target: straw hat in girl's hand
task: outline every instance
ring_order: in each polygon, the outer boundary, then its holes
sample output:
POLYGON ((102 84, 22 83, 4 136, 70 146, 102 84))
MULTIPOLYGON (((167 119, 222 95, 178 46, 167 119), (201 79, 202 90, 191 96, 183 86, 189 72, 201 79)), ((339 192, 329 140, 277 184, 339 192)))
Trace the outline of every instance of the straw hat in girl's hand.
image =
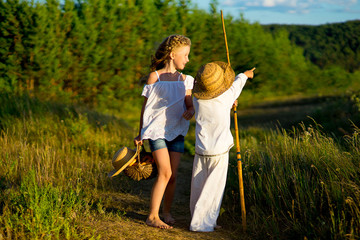
POLYGON ((109 173, 108 174, 109 177, 113 177, 117 175, 121 172, 127 167, 130 166, 136 162, 136 157, 138 153, 138 151, 125 147, 123 147, 115 153, 112 160, 112 164, 114 168, 114 170, 109 173))
POLYGON ((195 83, 193 91, 193 94, 196 98, 205 100, 214 98, 220 95, 230 88, 235 78, 235 74, 230 65, 224 62, 216 61, 204 65, 199 69, 195 78, 195 83))

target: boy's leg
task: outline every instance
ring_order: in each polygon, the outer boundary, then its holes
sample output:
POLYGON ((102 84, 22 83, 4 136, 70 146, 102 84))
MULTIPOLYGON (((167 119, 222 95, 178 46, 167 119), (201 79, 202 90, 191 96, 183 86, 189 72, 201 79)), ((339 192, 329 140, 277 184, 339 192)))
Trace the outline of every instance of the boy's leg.
POLYGON ((190 208, 191 216, 193 216, 193 214, 195 207, 196 203, 198 200, 208 175, 207 173, 207 169, 204 164, 205 162, 205 157, 202 157, 196 154, 195 153, 193 164, 192 177, 191 182, 190 203, 190 208))
POLYGON ((228 165, 229 157, 227 152, 226 154, 219 156, 207 158, 205 164, 208 174, 207 178, 199 197, 195 205, 190 226, 190 231, 201 231, 205 232, 210 231, 214 231, 219 213, 222 199, 225 187, 227 174, 228 165))

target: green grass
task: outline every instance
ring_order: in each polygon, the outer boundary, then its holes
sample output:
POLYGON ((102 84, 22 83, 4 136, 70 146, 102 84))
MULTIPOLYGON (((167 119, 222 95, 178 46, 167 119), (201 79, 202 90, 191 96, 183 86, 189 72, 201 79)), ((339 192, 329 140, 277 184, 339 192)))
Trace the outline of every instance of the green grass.
MULTIPOLYGON (((270 130, 259 133, 260 129, 249 129, 241 134, 241 141, 243 157, 243 173, 246 204, 250 228, 254 231, 279 239, 339 239, 358 239, 360 235, 360 182, 359 178, 360 172, 360 147, 359 129, 355 127, 353 135, 346 137, 346 152, 344 147, 320 131, 316 125, 307 127, 302 123, 298 129, 294 128, 290 133, 284 130, 270 130)), ((238 186, 235 154, 233 153, 231 159, 233 160, 230 168, 227 189, 227 205, 234 216, 241 211, 233 206, 239 206, 238 186)))
MULTIPOLYGON (((114 152, 122 146, 132 146, 133 137, 137 134, 136 118, 139 112, 138 107, 128 106, 121 111, 111 115, 78 106, 46 102, 24 96, 12 96, 0 95, 0 128, 0 238, 11 239, 94 239, 102 237, 83 221, 96 216, 112 217, 114 215, 124 215, 120 208, 115 212, 104 211, 104 205, 111 200, 99 197, 114 192, 129 192, 130 180, 125 177, 119 177, 118 181, 111 181, 106 174, 112 169, 111 158, 114 152)), ((311 124, 301 124, 289 130, 271 130, 258 127, 250 127, 240 131, 248 231, 247 236, 251 239, 299 239, 358 239, 360 234, 360 130, 354 124, 352 133, 341 139, 332 137, 313 121, 311 124)), ((240 210, 235 152, 232 150, 227 184, 222 213, 220 220, 226 221, 232 228, 234 238, 241 238, 240 210)), ((187 137, 186 150, 193 155, 193 123, 187 137)))
POLYGON ((0 222, 3 227, 3 235, 9 238, 20 239, 22 238, 39 239, 43 238, 48 239, 59 238, 72 239, 78 236, 76 229, 76 216, 84 214, 84 210, 88 204, 82 194, 82 190, 61 186, 55 186, 50 183, 39 184, 36 178, 35 170, 31 170, 22 177, 20 185, 11 191, 5 191, 2 197, 3 211, 3 216, 0 222))
POLYGON ((73 222, 78 219, 90 209, 97 211, 99 200, 95 197, 97 191, 122 188, 115 183, 109 180, 106 173, 111 170, 111 159, 114 152, 124 145, 129 146, 132 142, 133 131, 123 120, 75 106, 63 106, 57 103, 42 103, 35 99, 27 97, 1 96, 1 108, 0 157, 0 191, 0 236, 11 239, 39 239, 64 238, 68 239, 81 238, 77 235, 82 232, 73 222))

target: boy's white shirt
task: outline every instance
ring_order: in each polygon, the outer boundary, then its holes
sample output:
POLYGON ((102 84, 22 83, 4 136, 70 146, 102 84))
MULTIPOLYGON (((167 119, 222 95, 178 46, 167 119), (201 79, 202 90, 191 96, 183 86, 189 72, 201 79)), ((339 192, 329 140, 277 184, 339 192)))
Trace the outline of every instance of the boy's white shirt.
POLYGON ((219 96, 213 99, 205 100, 198 99, 194 96, 193 101, 195 112, 196 125, 195 134, 196 138, 195 149, 196 154, 204 156, 214 156, 228 152, 234 144, 233 137, 231 133, 230 126, 231 122, 230 117, 231 109, 235 100, 238 98, 248 78, 245 74, 241 73, 235 77, 235 81, 229 89, 219 96))

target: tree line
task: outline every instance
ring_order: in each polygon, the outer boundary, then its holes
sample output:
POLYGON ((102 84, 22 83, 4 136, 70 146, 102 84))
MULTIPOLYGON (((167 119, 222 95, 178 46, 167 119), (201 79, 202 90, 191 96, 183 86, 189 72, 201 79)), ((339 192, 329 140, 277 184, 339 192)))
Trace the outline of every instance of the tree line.
MULTIPOLYGON (((76 101, 99 107, 118 107, 124 100, 140 95, 141 79, 148 74, 151 56, 160 42, 170 34, 182 34, 188 36, 192 41, 190 60, 183 73, 194 76, 201 65, 214 60, 227 61, 219 9, 215 1, 211 2, 209 12, 199 9, 189 0, 58 0, 37 1, 11 0, 0 0, 0 92, 32 94, 47 100, 76 101)), ((237 18, 227 15, 225 21, 231 64, 236 73, 256 67, 256 76, 248 85, 246 89, 250 94, 260 98, 269 96, 302 93, 309 93, 350 88, 359 77, 359 72, 355 68, 352 74, 340 67, 322 69, 303 55, 304 50, 289 39, 289 32, 285 28, 271 33, 257 23, 251 24, 241 16, 237 18)))
POLYGON ((355 20, 353 21, 348 21, 343 23, 325 24, 317 26, 303 25, 263 25, 264 29, 275 32, 281 29, 284 29, 289 32, 289 40, 304 49, 304 56, 309 60, 323 69, 323 68, 335 66, 340 66, 350 72, 356 71, 360 69, 360 20, 355 20))

